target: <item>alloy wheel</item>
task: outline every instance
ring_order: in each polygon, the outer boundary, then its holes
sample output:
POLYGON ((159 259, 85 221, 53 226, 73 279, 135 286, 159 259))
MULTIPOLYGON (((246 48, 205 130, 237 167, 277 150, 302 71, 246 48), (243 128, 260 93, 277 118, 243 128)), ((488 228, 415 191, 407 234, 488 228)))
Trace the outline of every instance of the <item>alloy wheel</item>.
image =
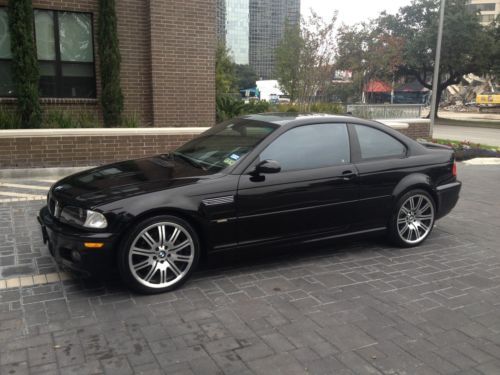
POLYGON ((416 244, 424 240, 431 230, 434 223, 434 207, 430 198, 422 194, 415 194, 406 199, 399 209, 397 220, 397 228, 400 239, 409 244, 416 244))
POLYGON ((151 288, 163 288, 171 286, 177 283, 184 278, 189 271, 193 263, 195 254, 193 239, 187 230, 178 224, 171 222, 160 222, 147 227, 138 234, 132 243, 128 256, 128 263, 132 276, 140 283, 151 288))

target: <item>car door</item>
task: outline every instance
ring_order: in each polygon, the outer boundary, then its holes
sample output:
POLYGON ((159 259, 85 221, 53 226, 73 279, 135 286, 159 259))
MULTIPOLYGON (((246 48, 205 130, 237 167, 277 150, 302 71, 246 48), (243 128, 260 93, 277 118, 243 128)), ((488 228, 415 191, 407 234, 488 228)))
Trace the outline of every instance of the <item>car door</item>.
POLYGON ((350 162, 350 150, 347 124, 323 124, 305 125, 293 128, 282 134, 266 147, 259 156, 240 177, 237 194, 238 240, 240 245, 253 244, 268 241, 280 241, 308 235, 319 237, 348 230, 353 218, 352 208, 357 200, 357 186, 355 166, 350 162), (276 160, 282 168, 279 173, 254 176, 248 173, 261 160, 276 160))
POLYGON ((396 186, 407 173, 407 147, 400 141, 391 135, 377 128, 368 125, 358 124, 350 124, 353 161, 358 172, 359 192, 359 202, 357 212, 353 224, 354 230, 371 228, 386 227, 392 206, 392 194, 396 186))

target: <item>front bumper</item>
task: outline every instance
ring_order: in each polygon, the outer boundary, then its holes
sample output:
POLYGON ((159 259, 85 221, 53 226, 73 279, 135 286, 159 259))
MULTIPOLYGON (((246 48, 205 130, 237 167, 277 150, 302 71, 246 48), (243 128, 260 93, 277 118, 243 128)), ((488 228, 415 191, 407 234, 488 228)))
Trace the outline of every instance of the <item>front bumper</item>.
POLYGON ((43 207, 39 213, 38 220, 41 226, 44 244, 47 243, 50 252, 58 264, 65 268, 84 273, 97 273, 108 272, 110 268, 115 268, 115 244, 117 241, 117 235, 110 233, 96 233, 78 229, 68 225, 62 224, 51 216, 47 207, 43 207), (86 248, 83 244, 87 242, 101 242, 105 245, 101 248, 86 248))
POLYGON ((436 216, 436 219, 442 218, 450 212, 455 206, 458 201, 461 188, 462 184, 459 180, 451 183, 439 186, 436 189, 437 196, 438 200, 437 204, 438 208, 436 216))

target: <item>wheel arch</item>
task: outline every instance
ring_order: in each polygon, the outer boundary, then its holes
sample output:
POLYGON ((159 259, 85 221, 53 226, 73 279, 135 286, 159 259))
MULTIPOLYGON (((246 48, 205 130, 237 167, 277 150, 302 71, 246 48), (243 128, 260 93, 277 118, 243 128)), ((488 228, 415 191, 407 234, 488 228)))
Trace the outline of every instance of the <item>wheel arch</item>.
POLYGON ((409 191, 416 189, 420 189, 425 191, 430 194, 434 202, 435 208, 437 213, 439 200, 437 193, 433 186, 431 179, 428 175, 423 174, 419 173, 415 173, 410 175, 406 176, 398 183, 394 189, 392 194, 393 202, 393 207, 391 211, 393 210, 399 198, 409 191))

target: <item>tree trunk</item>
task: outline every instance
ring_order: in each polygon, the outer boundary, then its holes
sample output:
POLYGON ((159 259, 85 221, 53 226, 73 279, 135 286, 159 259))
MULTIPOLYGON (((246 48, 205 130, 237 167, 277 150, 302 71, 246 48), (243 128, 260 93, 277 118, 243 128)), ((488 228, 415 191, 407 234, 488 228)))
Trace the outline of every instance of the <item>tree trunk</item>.
MULTIPOLYGON (((437 91, 436 96, 437 94, 436 106, 435 119, 439 118, 438 115, 439 108, 439 104, 441 100, 442 94, 445 88, 441 87, 441 85, 438 85, 437 91)), ((430 119, 431 115, 431 111, 429 111, 429 114, 425 117, 428 119, 430 119)), ((433 96, 433 93, 432 94, 433 96)))
POLYGON ((435 119, 437 119, 438 118, 439 104, 441 100, 443 91, 446 88, 444 88, 439 85, 438 86, 436 95, 436 104, 435 119))

